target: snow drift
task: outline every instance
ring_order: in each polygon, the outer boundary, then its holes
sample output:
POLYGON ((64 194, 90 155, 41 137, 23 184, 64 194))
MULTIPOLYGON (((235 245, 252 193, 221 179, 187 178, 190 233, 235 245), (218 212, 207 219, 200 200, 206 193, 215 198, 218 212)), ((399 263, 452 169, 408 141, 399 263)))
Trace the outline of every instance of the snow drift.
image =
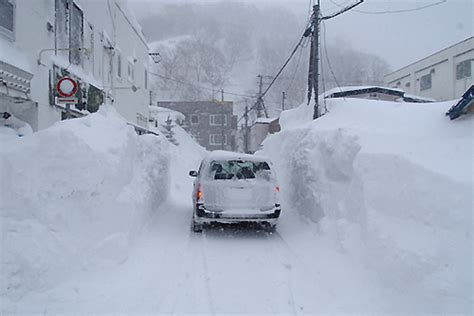
POLYGON ((145 223, 167 197, 169 189, 169 143, 161 136, 138 136, 115 111, 112 107, 106 106, 97 113, 83 118, 60 122, 48 129, 22 138, 3 137, 0 150, 2 179, 1 184, 1 203, 0 210, 2 229, 0 295, 16 301, 29 291, 51 287, 78 270, 85 270, 122 262, 127 259, 128 248, 145 223))
POLYGON ((269 137, 264 143, 263 154, 273 157, 280 179, 283 197, 282 208, 290 214, 314 223, 317 232, 323 236, 330 236, 348 258, 375 273, 379 281, 380 293, 385 293, 392 305, 385 312, 420 313, 472 313, 473 284, 472 265, 473 145, 472 141, 473 117, 467 117, 453 123, 443 115, 452 103, 414 104, 350 99, 328 100, 329 113, 315 121, 312 120, 312 108, 305 105, 283 113, 280 120, 282 131, 269 137))

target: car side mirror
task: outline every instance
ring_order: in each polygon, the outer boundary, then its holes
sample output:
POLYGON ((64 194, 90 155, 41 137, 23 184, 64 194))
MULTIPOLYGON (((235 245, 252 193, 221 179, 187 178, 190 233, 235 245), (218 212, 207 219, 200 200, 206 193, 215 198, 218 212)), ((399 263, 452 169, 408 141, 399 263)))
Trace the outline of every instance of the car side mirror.
POLYGON ((189 176, 193 177, 197 177, 198 173, 196 172, 198 171, 193 170, 189 171, 189 176))

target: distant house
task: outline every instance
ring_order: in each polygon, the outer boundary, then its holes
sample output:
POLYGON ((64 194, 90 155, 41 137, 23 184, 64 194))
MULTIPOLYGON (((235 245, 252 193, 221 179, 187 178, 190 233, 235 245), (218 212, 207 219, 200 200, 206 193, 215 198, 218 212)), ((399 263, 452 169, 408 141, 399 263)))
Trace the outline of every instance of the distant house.
POLYGON ((464 114, 470 113, 474 113, 474 85, 471 85, 471 86, 463 95, 461 99, 454 106, 450 108, 446 115, 450 117, 451 120, 453 120, 464 114))
POLYGON ((419 95, 423 97, 433 98, 438 101, 443 101, 457 99, 473 84, 474 38, 473 36, 465 40, 444 49, 395 71, 389 74, 385 75, 384 80, 385 85, 395 88, 402 89, 411 94, 419 95))
POLYGON ((204 147, 208 150, 236 150, 237 116, 233 114, 233 102, 201 101, 158 101, 156 105, 163 108, 167 108, 184 114, 183 128, 204 147))
POLYGON ((249 134, 250 134, 248 146, 248 152, 252 153, 256 152, 268 134, 272 134, 280 131, 281 129, 279 122, 279 116, 274 118, 257 118, 254 124, 250 126, 250 130, 249 134))
POLYGON ((324 98, 353 98, 368 99, 388 101, 399 102, 410 102, 417 103, 434 102, 433 99, 421 97, 413 95, 408 95, 404 91, 400 89, 377 86, 354 86, 350 87, 345 87, 335 88, 328 91, 324 93, 324 98))

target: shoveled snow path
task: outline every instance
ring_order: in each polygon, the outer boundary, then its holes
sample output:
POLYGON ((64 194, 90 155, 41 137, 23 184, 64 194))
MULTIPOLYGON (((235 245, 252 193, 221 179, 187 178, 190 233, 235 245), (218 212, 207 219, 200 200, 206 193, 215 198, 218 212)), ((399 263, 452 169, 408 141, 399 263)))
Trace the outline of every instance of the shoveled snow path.
POLYGON ((169 313, 173 314, 194 313, 216 314, 233 312, 246 313, 279 313, 292 314, 314 312, 340 312, 371 311, 372 302, 380 308, 384 301, 378 287, 371 286, 371 275, 349 260, 348 256, 337 252, 327 241, 319 240, 316 233, 303 225, 297 231, 290 218, 283 218, 278 232, 273 234, 244 228, 217 228, 205 230, 202 234, 192 233, 190 229, 191 208, 186 199, 180 202, 173 198, 161 207, 138 241, 128 260, 120 265, 112 265, 108 267, 85 267, 82 273, 53 289, 24 298, 20 312, 69 313, 169 313))

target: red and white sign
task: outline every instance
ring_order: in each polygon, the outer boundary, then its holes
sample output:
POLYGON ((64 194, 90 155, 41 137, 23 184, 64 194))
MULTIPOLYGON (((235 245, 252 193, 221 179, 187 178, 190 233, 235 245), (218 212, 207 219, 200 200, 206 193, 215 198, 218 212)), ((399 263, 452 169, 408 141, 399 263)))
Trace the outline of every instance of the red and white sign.
POLYGON ((58 93, 61 97, 69 98, 76 94, 78 90, 78 85, 76 81, 68 77, 64 77, 58 81, 56 87, 56 89, 58 93))

